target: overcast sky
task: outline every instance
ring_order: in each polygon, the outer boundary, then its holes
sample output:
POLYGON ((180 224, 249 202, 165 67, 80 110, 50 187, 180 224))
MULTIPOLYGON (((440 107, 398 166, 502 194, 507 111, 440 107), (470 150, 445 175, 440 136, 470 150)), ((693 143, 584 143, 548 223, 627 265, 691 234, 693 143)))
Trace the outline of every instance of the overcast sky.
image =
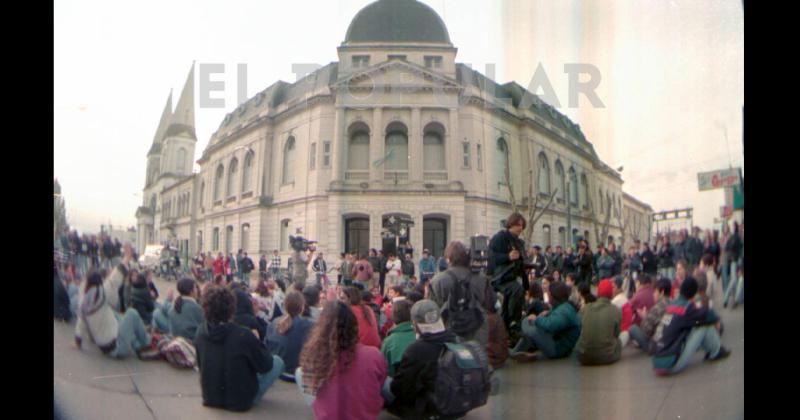
MULTIPOLYGON (((660 210, 694 206, 696 226, 710 227, 724 200, 722 191, 697 192, 697 172, 743 165, 742 129, 744 36, 741 0, 548 1, 544 0, 423 0, 441 15, 458 50, 457 60, 485 73, 486 63, 494 63, 499 84, 514 80, 528 87, 539 64, 543 67, 561 105, 560 110, 578 123, 605 163, 623 166, 624 190, 660 210), (597 109, 582 95, 577 107, 569 107, 567 63, 588 63, 597 67, 602 78, 596 92, 606 107, 597 109)), ((170 88, 175 106, 192 63, 224 63, 226 72, 211 79, 225 82, 225 90, 211 95, 225 98, 225 108, 196 108, 198 143, 194 154, 197 160, 226 113, 237 107, 237 64, 246 63, 248 98, 278 80, 294 82, 293 63, 325 64, 338 60, 336 52, 355 13, 372 0, 219 1, 199 0, 141 1, 129 4, 94 0, 62 0, 55 3, 55 70, 54 173, 61 184, 70 224, 80 231, 98 231, 101 223, 133 227, 145 179, 146 157, 170 88)))

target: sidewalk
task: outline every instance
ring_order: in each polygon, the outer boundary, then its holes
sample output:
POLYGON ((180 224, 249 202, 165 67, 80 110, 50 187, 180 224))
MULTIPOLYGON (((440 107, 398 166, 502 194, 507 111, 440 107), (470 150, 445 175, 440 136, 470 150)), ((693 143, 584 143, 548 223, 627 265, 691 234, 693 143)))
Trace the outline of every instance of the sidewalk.
MULTIPOLYGON (((650 358, 630 345, 624 349, 622 360, 610 366, 581 367, 575 358, 519 364, 510 360, 497 374, 501 382, 500 394, 489 398, 487 405, 470 413, 466 419, 681 419, 744 419, 744 306, 736 310, 724 309, 720 312, 726 327, 722 343, 734 351, 727 360, 704 364, 702 351, 697 353, 691 365, 682 374, 664 378, 653 375, 650 358)), ((103 356, 96 347, 86 344, 81 352, 72 347, 74 324, 54 323, 54 384, 57 404, 68 418, 93 420, 162 419, 188 418, 197 419, 314 419, 310 407, 305 406, 295 385, 279 381, 269 390, 261 403, 245 413, 234 413, 203 407, 198 372, 174 369, 164 361, 143 362, 134 357, 119 361, 103 356)), ((158 283, 159 291, 164 297, 168 288, 175 286, 158 283)), ((395 418, 384 411, 380 419, 395 418)))

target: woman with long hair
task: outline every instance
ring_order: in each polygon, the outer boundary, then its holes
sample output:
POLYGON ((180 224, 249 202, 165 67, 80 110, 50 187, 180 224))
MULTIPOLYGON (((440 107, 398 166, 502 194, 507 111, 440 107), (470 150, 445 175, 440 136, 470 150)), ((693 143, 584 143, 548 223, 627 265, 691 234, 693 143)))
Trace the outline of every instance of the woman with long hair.
POLYGON ((177 288, 179 295, 172 306, 168 310, 168 317, 171 334, 185 338, 190 342, 193 342, 197 331, 204 321, 204 312, 198 301, 200 297, 200 291, 196 282, 190 278, 184 278, 177 283, 177 288))
POLYGON ((283 381, 295 382, 295 371, 299 364, 299 355, 308 337, 309 332, 313 326, 313 322, 301 316, 305 306, 305 300, 302 293, 294 290, 288 293, 284 303, 287 313, 280 318, 270 324, 267 331, 266 340, 267 347, 275 354, 282 358, 286 366, 280 377, 283 381))
POLYGON ((351 309, 356 317, 359 328, 359 342, 365 345, 372 346, 376 348, 380 348, 381 342, 380 337, 378 333, 379 329, 377 319, 373 310, 364 303, 363 298, 363 293, 357 287, 348 287, 343 289, 344 301, 349 304, 351 309))
POLYGON ((330 301, 324 307, 319 320, 312 330, 300 356, 300 367, 296 372, 297 383, 307 403, 312 406, 315 418, 319 420, 335 419, 374 420, 380 415, 384 402, 381 396, 381 389, 387 377, 387 362, 378 349, 359 344, 359 325, 355 316, 349 305, 341 301, 330 301))

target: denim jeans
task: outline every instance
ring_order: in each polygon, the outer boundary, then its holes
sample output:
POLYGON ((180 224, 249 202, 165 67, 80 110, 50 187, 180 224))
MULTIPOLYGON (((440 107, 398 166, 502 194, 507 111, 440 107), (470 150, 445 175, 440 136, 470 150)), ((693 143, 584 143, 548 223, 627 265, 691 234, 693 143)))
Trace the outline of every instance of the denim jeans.
POLYGON ((393 377, 387 376, 385 380, 381 389, 381 394, 383 398, 387 405, 392 404, 395 398, 391 391, 391 384, 393 381, 393 377))
POLYGON ((730 296, 734 291, 736 292, 735 299, 735 303, 740 303, 740 296, 743 290, 739 288, 743 288, 743 278, 738 276, 738 262, 733 260, 730 264, 729 281, 727 287, 725 287, 725 291, 723 299, 723 304, 728 304, 730 296))
POLYGON ((259 386, 253 402, 254 405, 258 403, 263 397, 267 391, 274 383, 283 371, 285 366, 283 360, 277 355, 272 355, 273 362, 273 366, 271 370, 265 373, 257 373, 257 378, 259 386))
POLYGON ((110 356, 117 358, 123 358, 131 355, 131 350, 135 351, 150 344, 151 338, 147 332, 144 324, 137 310, 133 308, 129 308, 123 316, 115 312, 114 314, 118 322, 118 330, 117 341, 115 350, 110 353, 110 356))
POLYGON ((533 322, 527 319, 523 319, 521 323, 522 332, 520 340, 514 350, 514 352, 525 351, 534 346, 539 349, 546 358, 555 358, 556 351, 554 339, 552 335, 536 327, 533 322))
POLYGON ((156 307, 153 313, 153 322, 155 327, 159 330, 166 333, 171 334, 171 325, 168 318, 168 311, 166 307, 167 305, 162 306, 156 303, 156 307))
POLYGON ((301 367, 298 367, 295 372, 295 377, 296 383, 300 392, 303 397, 304 401, 308 406, 312 405, 316 397, 314 395, 306 394, 303 388, 303 384, 302 380, 303 376, 301 367))
POLYGON ((685 369, 691 360, 695 352, 702 348, 708 353, 709 357, 715 357, 720 350, 721 346, 719 334, 713 325, 709 325, 693 328, 686 340, 683 351, 680 355, 675 365, 671 368, 670 373, 677 373, 685 369))
POLYGON ((630 339, 634 340, 639 346, 643 351, 647 352, 649 349, 649 339, 644 333, 638 325, 632 325, 629 330, 630 339))

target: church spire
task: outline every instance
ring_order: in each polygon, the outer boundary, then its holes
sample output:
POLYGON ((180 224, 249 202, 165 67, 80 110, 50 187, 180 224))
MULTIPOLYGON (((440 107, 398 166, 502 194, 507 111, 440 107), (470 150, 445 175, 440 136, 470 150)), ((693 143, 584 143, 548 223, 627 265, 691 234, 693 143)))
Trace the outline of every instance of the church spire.
POLYGON ((161 116, 160 121, 153 140, 153 145, 150 150, 149 155, 153 153, 158 149, 157 144, 159 145, 165 136, 172 114, 172 91, 171 89, 169 95, 161 116))
POLYGON ((188 76, 184 86, 178 103, 170 119, 170 124, 166 134, 169 136, 184 133, 189 134, 189 137, 196 140, 194 110, 194 69, 195 63, 193 62, 188 76))

